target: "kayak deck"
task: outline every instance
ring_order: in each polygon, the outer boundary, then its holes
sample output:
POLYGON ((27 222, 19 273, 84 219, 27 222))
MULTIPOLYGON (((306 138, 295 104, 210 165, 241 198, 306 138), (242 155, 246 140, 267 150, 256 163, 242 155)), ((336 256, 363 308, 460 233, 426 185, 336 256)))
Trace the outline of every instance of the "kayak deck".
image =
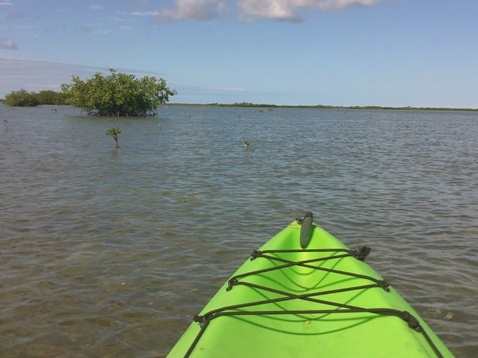
POLYGON ((195 319, 170 353, 168 357, 240 357, 251 356, 274 357, 308 357, 315 356, 338 357, 352 356, 384 357, 452 357, 450 352, 420 317, 382 277, 363 261, 370 250, 364 247, 352 251, 322 228, 312 224, 301 227, 301 222, 293 222, 259 249, 253 252, 251 256, 222 287, 195 319))

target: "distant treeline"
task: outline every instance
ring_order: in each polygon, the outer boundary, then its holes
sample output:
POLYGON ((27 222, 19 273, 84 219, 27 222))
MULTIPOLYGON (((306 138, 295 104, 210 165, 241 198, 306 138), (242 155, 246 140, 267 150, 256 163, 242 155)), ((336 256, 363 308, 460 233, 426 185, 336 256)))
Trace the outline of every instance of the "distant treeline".
POLYGON ((172 103, 167 104, 170 105, 193 106, 205 106, 228 107, 245 107, 268 108, 272 109, 275 108, 294 108, 327 109, 350 109, 373 110, 425 110, 448 111, 478 111, 478 109, 470 108, 454 108, 442 107, 444 108, 436 107, 415 107, 409 106, 403 107, 381 106, 345 106, 323 105, 285 105, 263 104, 256 104, 248 102, 239 102, 241 103, 223 104, 218 103, 200 104, 194 104, 172 103))
POLYGON ((43 90, 39 92, 29 92, 23 89, 18 91, 13 91, 5 96, 5 98, 0 101, 7 105, 12 106, 33 107, 41 105, 62 105, 66 104, 66 96, 64 93, 51 90, 43 90))

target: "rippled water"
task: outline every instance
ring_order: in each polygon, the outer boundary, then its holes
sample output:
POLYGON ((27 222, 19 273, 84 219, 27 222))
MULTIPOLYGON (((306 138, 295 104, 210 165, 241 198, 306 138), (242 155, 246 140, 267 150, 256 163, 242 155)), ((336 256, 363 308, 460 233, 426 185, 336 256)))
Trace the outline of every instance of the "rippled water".
POLYGON ((230 274, 259 246, 306 209, 314 212, 315 220, 351 247, 366 244, 374 248, 368 261, 404 295, 458 357, 478 357, 478 144, 478 112, 390 111, 184 107, 176 106, 162 107, 158 118, 109 119, 84 117, 77 109, 67 107, 13 108, 0 106, 0 125, 0 345, 3 357, 156 357, 166 355, 188 324, 230 274), (120 149, 115 151, 113 140, 104 134, 112 125, 121 127, 120 149), (253 144, 247 149, 242 145, 245 139, 253 144))

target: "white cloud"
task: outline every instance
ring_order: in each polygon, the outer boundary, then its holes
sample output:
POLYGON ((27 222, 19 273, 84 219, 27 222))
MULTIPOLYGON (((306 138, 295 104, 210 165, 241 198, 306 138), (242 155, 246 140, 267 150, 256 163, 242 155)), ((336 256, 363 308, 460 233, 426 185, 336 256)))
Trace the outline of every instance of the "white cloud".
MULTIPOLYGON (((158 18, 162 19, 177 20, 195 20, 206 21, 221 16, 225 11, 226 3, 236 3, 239 13, 239 18, 244 21, 252 21, 260 19, 266 19, 284 21, 300 21, 301 17, 299 12, 302 10, 323 10, 327 11, 343 9, 347 7, 356 5, 361 6, 371 6, 377 4, 384 0, 238 0, 234 1, 220 0, 174 0, 175 5, 174 8, 163 9, 157 13, 158 18)), ((131 12, 132 15, 152 15, 152 13, 131 12)))
POLYGON ((12 0, 0 0, 0 6, 13 6, 13 4, 12 0))
POLYGON ((287 21, 298 21, 301 19, 299 11, 303 9, 308 10, 339 10, 353 5, 366 6, 371 6, 377 4, 383 0, 237 0, 241 18, 246 21, 252 21, 258 19, 267 19, 287 21))
POLYGON ((17 46, 14 40, 9 38, 4 38, 0 37, 0 49, 15 50, 17 49, 17 46))
POLYGON ((241 18, 246 21, 251 21, 259 18, 280 20, 293 21, 298 21, 300 18, 296 11, 296 7, 305 7, 305 4, 297 4, 300 3, 305 3, 306 0, 253 0, 240 0, 238 4, 241 18))
MULTIPOLYGON (((352 6, 362 6, 366 7, 375 5, 385 0, 236 0, 235 3, 239 12, 239 19, 248 22, 261 19, 283 21, 297 22, 302 20, 300 13, 301 10, 310 10, 308 11, 321 10, 327 11, 340 10, 352 6)), ((161 20, 187 20, 208 21, 221 16, 226 13, 226 2, 229 4, 228 0, 174 0, 175 7, 156 11, 150 11, 141 10, 139 5, 137 9, 119 13, 132 16, 156 17, 161 20)))
POLYGON ((158 17, 161 19, 186 20, 209 20, 218 17, 222 14, 225 7, 225 0, 175 0, 175 9, 166 9, 159 12, 158 17))

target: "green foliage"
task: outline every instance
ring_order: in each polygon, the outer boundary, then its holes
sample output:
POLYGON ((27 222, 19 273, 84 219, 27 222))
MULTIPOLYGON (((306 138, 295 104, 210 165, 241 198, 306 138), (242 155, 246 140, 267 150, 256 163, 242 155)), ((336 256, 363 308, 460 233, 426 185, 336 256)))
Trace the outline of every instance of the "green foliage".
POLYGON ((66 96, 64 93, 51 90, 43 90, 39 92, 34 94, 37 99, 39 100, 40 104, 57 105, 61 105, 65 104, 66 96))
POLYGON ((110 69, 110 74, 107 76, 97 73, 91 78, 85 81, 81 80, 78 76, 72 76, 73 84, 62 84, 62 90, 66 95, 68 104, 81 108, 91 115, 112 116, 155 116, 158 105, 169 102, 169 96, 175 95, 176 91, 168 88, 164 79, 146 76, 138 80, 134 75, 118 73, 114 70, 110 69))
POLYGON ((19 91, 13 91, 4 97, 6 98, 2 102, 10 106, 19 106, 32 107, 40 105, 60 105, 65 104, 65 100, 66 96, 60 92, 56 92, 52 90, 43 90, 37 93, 33 92, 28 92, 23 89, 19 91))
POLYGON ((118 137, 120 133, 121 134, 122 131, 121 130, 119 127, 112 127, 106 131, 106 135, 111 136, 112 136, 115 142, 117 150, 119 147, 119 141, 118 137))
POLYGON ((23 89, 18 91, 13 91, 5 96, 4 103, 10 106, 33 107, 38 106, 40 103, 33 93, 28 92, 23 89))

